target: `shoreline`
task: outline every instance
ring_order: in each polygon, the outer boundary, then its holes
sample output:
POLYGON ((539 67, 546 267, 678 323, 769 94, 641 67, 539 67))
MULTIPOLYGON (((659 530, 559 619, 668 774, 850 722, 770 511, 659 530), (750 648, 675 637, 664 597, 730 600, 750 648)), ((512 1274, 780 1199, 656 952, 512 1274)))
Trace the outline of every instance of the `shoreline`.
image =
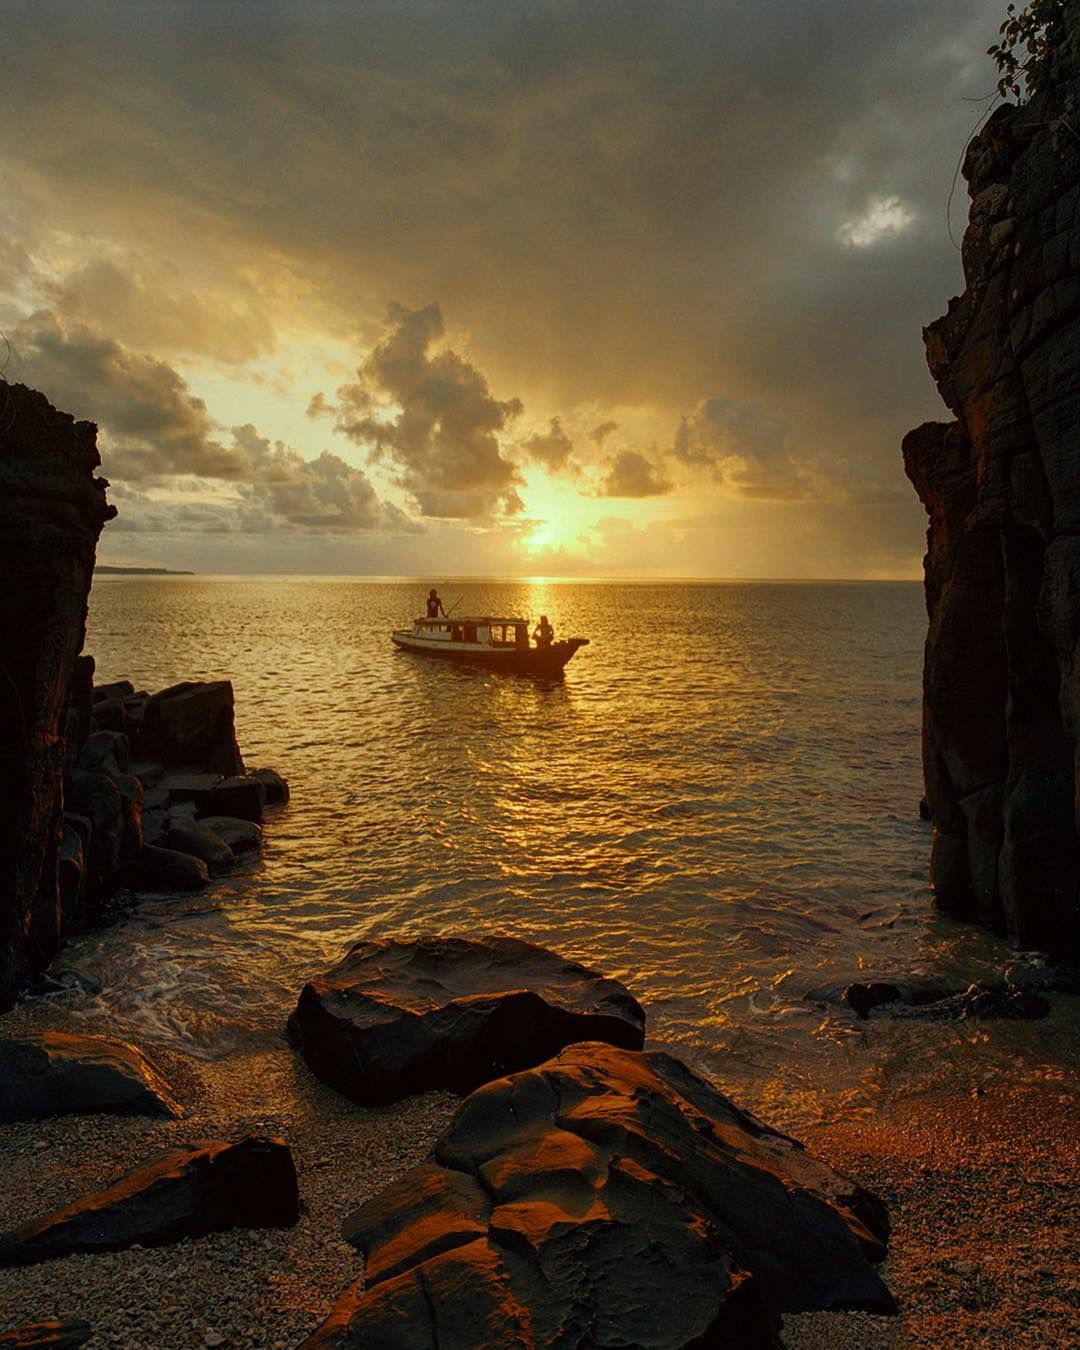
MULTIPOLYGON (((16 1326, 53 1315, 88 1320, 96 1329, 91 1345, 160 1347, 244 1346, 289 1350, 321 1323, 341 1290, 361 1273, 360 1257, 340 1236, 342 1218, 426 1156, 461 1099, 435 1092, 375 1110, 356 1106, 316 1079, 293 1049, 282 1045, 201 1061, 175 1050, 144 1046, 173 1083, 187 1113, 177 1122, 97 1115, 64 1116, 0 1127, 0 1188, 7 1198, 7 1223, 14 1223, 94 1189, 175 1143, 210 1136, 236 1138, 248 1132, 282 1136, 292 1148, 301 1185, 301 1219, 293 1230, 235 1230, 167 1247, 83 1256, 0 1272, 0 1326, 16 1326)), ((893 1231, 882 1273, 901 1306, 895 1318, 846 1311, 785 1316, 781 1342, 789 1350, 891 1350, 910 1345, 1014 1348, 1080 1342, 1080 1102, 1066 1066, 1058 1064, 1030 1082, 1010 1081, 973 1089, 957 1075, 933 1091, 892 1101, 870 1116, 800 1127, 794 1133, 809 1152, 878 1194, 889 1207, 893 1231)), ((5 1032, 48 1028, 123 1036, 123 1026, 108 1019, 92 1026, 53 1003, 23 1004, 0 1019, 5 1032)), ((998 1022, 979 1029, 991 1039, 998 1022)))

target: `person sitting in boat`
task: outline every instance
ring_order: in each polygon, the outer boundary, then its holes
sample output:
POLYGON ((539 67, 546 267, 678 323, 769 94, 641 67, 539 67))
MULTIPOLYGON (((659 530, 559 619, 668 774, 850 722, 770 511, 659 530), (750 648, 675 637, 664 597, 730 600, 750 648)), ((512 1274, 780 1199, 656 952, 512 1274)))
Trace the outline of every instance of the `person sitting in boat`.
POLYGON ((444 609, 436 588, 431 588, 427 601, 427 618, 436 618, 440 616, 446 617, 446 613, 444 609))
POLYGON ((551 646, 554 639, 554 630, 546 615, 541 615, 539 623, 532 634, 538 648, 546 648, 551 646))

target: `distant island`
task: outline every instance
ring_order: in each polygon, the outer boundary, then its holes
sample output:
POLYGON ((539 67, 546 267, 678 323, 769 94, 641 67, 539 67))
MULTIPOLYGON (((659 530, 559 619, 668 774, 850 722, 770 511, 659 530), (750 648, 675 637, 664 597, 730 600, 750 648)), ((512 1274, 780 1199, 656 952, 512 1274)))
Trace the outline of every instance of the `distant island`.
POLYGON ((160 567, 125 566, 101 564, 95 564, 94 572, 100 574, 153 575, 194 575, 194 571, 186 570, 171 569, 160 567))

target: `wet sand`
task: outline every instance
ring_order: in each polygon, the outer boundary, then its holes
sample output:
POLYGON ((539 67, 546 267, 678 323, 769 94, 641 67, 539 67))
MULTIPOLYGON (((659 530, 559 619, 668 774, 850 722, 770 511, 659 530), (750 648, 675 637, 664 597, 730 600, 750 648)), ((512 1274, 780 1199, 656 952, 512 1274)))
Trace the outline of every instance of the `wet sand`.
MULTIPOLYGON (((87 1319, 96 1330, 90 1346, 165 1347, 248 1346, 289 1350, 322 1321, 340 1290, 360 1273, 358 1255, 339 1237, 342 1217, 426 1155, 458 1102, 436 1093, 378 1110, 360 1109, 319 1083, 285 1045, 204 1063, 170 1051, 151 1052, 172 1080, 189 1114, 175 1123, 98 1116, 70 1117, 0 1127, 0 1181, 5 1227, 108 1183, 152 1154, 181 1141, 213 1136, 235 1138, 249 1132, 282 1136, 294 1150, 304 1212, 294 1230, 232 1231, 164 1248, 71 1258, 0 1273, 0 1329, 53 1316, 87 1319)), ((785 1318, 783 1337, 788 1350, 890 1350, 907 1345, 1007 1347, 1080 1345, 1080 1111, 1075 1084, 1062 1069, 1028 1083, 911 1097, 866 1119, 797 1130, 807 1149, 884 1197, 894 1226, 884 1275, 902 1308, 895 1319, 852 1313, 817 1313, 785 1318)), ((35 1025, 87 1031, 57 1004, 26 1006, 0 1019, 0 1031, 10 1034, 35 1025)), ((122 1035, 122 1028, 94 1024, 94 1032, 122 1035)))

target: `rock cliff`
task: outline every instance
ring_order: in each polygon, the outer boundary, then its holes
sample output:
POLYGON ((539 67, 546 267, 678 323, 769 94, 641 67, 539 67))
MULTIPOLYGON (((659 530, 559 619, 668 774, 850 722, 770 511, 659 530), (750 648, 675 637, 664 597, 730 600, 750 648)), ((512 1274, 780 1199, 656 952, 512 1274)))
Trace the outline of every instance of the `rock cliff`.
POLYGON ((963 167, 972 203, 962 254, 966 289, 924 333, 929 369, 955 421, 922 425, 903 440, 904 466, 930 516, 924 581, 929 619, 924 672, 923 751, 927 801, 934 826, 930 884, 941 907, 958 916, 977 918, 1021 945, 1074 957, 1080 948, 1080 801, 1077 791, 1080 750, 1080 14, 1074 5, 1063 19, 1064 37, 1043 87, 1023 105, 1002 105, 969 145, 963 167))
POLYGON ((0 1010, 11 1004, 23 969, 43 964, 59 945, 63 921, 57 877, 67 721, 75 683, 76 661, 82 645, 96 544, 104 523, 116 513, 104 496, 107 483, 93 473, 99 465, 95 425, 57 411, 43 395, 20 385, 0 384, 0 719, 3 770, 0 774, 0 1010))

